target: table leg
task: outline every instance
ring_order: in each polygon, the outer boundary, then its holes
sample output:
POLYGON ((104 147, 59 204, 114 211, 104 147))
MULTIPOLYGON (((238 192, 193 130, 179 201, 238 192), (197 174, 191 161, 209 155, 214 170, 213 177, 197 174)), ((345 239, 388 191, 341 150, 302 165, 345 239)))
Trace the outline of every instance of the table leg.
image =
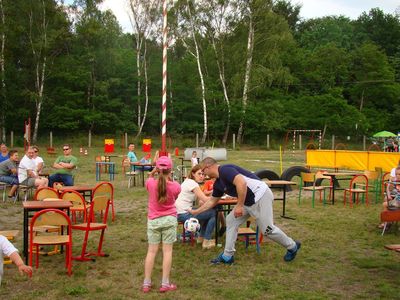
POLYGON ((216 215, 215 220, 216 218, 215 229, 215 235, 216 245, 218 245, 218 237, 219 227, 218 229, 219 225, 218 218, 219 213, 219 209, 218 207, 214 210, 216 211, 216 215))
POLYGON ((28 213, 27 209, 24 209, 23 229, 23 254, 25 258, 25 264, 28 264, 28 213))
POLYGON ((143 166, 141 166, 142 172, 142 186, 144 187, 145 186, 145 182, 144 177, 145 167, 143 166))
POLYGON ((100 168, 101 168, 100 164, 96 162, 96 181, 99 181, 100 179, 100 168))
POLYGON ((283 218, 295 220, 295 218, 291 217, 285 215, 286 197, 286 186, 283 186, 282 189, 283 195, 282 199, 283 203, 283 214, 280 216, 283 218))
POLYGON ((332 205, 334 205, 335 199, 335 193, 336 187, 335 182, 336 184, 335 176, 332 176, 332 198, 331 202, 332 200, 332 205))

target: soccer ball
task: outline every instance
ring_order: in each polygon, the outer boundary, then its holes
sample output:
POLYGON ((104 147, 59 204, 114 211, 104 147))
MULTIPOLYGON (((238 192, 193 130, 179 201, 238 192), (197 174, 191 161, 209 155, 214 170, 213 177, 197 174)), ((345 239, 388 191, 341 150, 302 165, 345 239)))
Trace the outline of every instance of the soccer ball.
POLYGON ((191 219, 186 220, 184 224, 184 227, 186 231, 192 232, 196 232, 200 230, 200 224, 198 220, 199 219, 193 218, 189 218, 191 219))

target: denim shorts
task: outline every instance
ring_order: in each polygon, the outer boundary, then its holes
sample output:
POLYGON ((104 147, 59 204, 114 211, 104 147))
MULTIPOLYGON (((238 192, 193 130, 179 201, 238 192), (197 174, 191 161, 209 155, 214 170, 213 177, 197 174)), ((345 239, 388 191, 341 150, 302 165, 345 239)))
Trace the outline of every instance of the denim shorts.
POLYGON ((161 243, 170 244, 174 243, 176 241, 177 219, 175 216, 165 216, 147 221, 147 228, 148 244, 157 244, 161 243))
POLYGON ((0 175, 0 182, 2 182, 12 185, 18 185, 18 177, 16 176, 12 176, 14 175, 8 176, 0 175))

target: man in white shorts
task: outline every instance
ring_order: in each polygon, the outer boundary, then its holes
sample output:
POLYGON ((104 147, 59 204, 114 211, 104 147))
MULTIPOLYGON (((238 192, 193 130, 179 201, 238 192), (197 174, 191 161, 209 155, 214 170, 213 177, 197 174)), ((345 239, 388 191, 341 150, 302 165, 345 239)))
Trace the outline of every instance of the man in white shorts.
POLYGON ((18 170, 18 180, 20 185, 33 186, 39 188, 48 186, 48 179, 40 177, 35 173, 36 169, 36 165, 34 161, 33 162, 34 151, 33 147, 29 147, 26 153, 19 163, 18 170))

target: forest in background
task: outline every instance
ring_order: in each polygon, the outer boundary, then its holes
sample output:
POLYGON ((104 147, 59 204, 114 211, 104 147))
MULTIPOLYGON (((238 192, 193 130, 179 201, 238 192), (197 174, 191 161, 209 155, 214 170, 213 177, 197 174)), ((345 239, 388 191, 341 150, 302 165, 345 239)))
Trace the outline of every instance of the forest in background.
MULTIPOLYGON (((169 3, 168 22, 169 47, 168 52, 167 131, 170 136, 192 136, 198 132, 202 144, 211 141, 225 142, 235 132, 238 143, 263 143, 267 133, 282 137, 288 129, 321 129, 324 135, 351 136, 369 135, 380 130, 397 132, 400 128, 397 123, 400 118, 400 13, 387 14, 378 8, 362 13, 355 21, 343 16, 332 16, 304 20, 300 18, 300 6, 284 0, 180 0, 169 3)), ((0 0, 0 70, 1 76, 0 139, 4 140, 10 131, 23 132, 24 120, 31 118, 33 142, 51 130, 59 135, 69 135, 90 130, 95 134, 130 132, 138 137, 159 135, 161 119, 162 33, 162 1, 127 0, 134 34, 123 32, 112 12, 99 10, 100 0, 76 0, 68 5, 61 0, 0 0)))

